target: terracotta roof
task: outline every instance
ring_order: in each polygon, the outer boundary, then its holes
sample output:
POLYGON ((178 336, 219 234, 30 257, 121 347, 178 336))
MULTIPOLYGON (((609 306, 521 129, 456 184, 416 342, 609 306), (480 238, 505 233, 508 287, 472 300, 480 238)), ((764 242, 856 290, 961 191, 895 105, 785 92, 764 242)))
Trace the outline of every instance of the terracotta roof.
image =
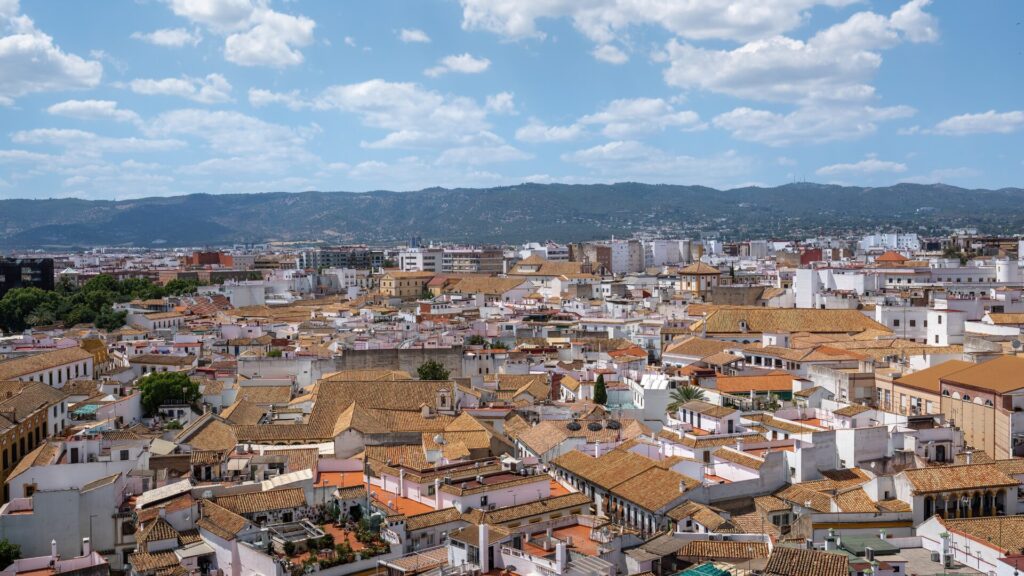
POLYGON ((703 330, 710 334, 774 333, 797 332, 820 333, 856 333, 868 330, 874 330, 890 332, 888 328, 874 321, 859 311, 853 310, 742 307, 718 307, 712 309, 708 316, 696 322, 690 327, 692 332, 697 333, 703 330), (746 330, 741 329, 741 321, 746 323, 746 330))
POLYGON ((720 391, 728 393, 735 394, 753 391, 758 392, 792 392, 794 376, 787 372, 773 372, 768 374, 760 375, 732 376, 719 376, 715 381, 715 388, 720 391))
POLYGON ((764 571, 765 576, 849 576, 849 560, 847 555, 839 553, 778 546, 772 552, 764 571))
POLYGON ((234 512, 225 508, 210 500, 202 500, 200 504, 201 510, 201 517, 195 524, 200 528, 206 530, 226 540, 234 540, 237 534, 247 526, 248 522, 245 518, 234 512))
POLYGON ((276 385, 274 386, 240 386, 238 394, 238 398, 258 405, 287 405, 291 399, 291 386, 287 385, 276 385))
POLYGON ((692 490, 701 485, 700 481, 674 471, 655 467, 644 471, 618 484, 610 490, 614 494, 639 506, 644 509, 651 511, 658 511, 679 499, 687 491, 692 490))
POLYGON ((721 271, 717 268, 703 262, 697 261, 679 270, 679 274, 692 275, 720 275, 721 271))
POLYGON ((1004 516, 961 519, 943 519, 939 520, 948 530, 968 537, 983 545, 991 546, 1000 548, 1004 553, 1017 554, 1024 550, 1024 516, 1017 515, 1013 516, 1004 516))
POLYGON ((135 572, 142 573, 151 572, 166 568, 170 568, 179 565, 180 561, 173 550, 168 550, 154 553, 142 552, 137 552, 129 555, 128 560, 135 572))
POLYGON ((908 258, 897 252, 890 250, 874 258, 874 262, 887 263, 899 263, 906 262, 908 258))
POLYGON ((282 489, 225 496, 216 499, 217 504, 231 511, 242 515, 254 513, 305 507, 307 505, 303 488, 284 488, 282 489))
POLYGON ((744 541, 697 540, 693 540, 683 545, 677 553, 678 557, 696 560, 709 559, 735 559, 742 560, 762 558, 767 558, 769 553, 768 545, 764 542, 744 541))
POLYGON ((169 523, 163 518, 157 517, 154 521, 150 522, 149 525, 142 528, 136 533, 136 540, 141 543, 147 543, 151 541, 155 541, 171 539, 179 539, 179 532, 169 523))
POLYGON ((70 347, 33 354, 0 361, 0 380, 15 380, 23 376, 44 370, 71 363, 92 359, 93 355, 88 351, 78 347, 70 347))
POLYGON ((267 409, 259 406, 252 402, 243 399, 239 399, 226 408, 221 413, 221 417, 232 424, 237 425, 257 425, 266 413, 267 409))
POLYGON ((744 452, 739 451, 729 447, 722 447, 712 452, 712 456, 754 470, 759 470, 764 463, 763 459, 752 456, 744 452))
POLYGON ((462 515, 456 508, 452 507, 420 514, 412 515, 406 517, 406 531, 411 531, 423 529, 443 524, 460 521, 462 520, 462 515))
POLYGON ((726 342, 719 340, 701 338, 696 336, 688 336, 672 342, 664 349, 663 354, 675 354, 700 358, 704 358, 725 351, 735 345, 730 342, 726 342))
POLYGON ((973 363, 959 360, 950 360, 935 366, 905 375, 895 380, 894 384, 905 386, 933 393, 934 394, 939 394, 941 389, 940 380, 955 373, 975 365, 973 363))
POLYGON ((690 518, 704 526, 713 532, 717 532, 720 527, 729 523, 726 519, 706 505, 691 501, 688 501, 669 510, 667 514, 670 518, 677 522, 690 518))
POLYGON ((1014 356, 1001 356, 996 358, 941 377, 941 382, 961 386, 967 386, 977 389, 992 392, 996 394, 1003 394, 1024 388, 1024 357, 1014 356))
POLYGON ((870 407, 862 405, 853 404, 833 411, 833 415, 844 417, 852 417, 871 410, 870 407))
POLYGON ((129 359, 130 364, 162 365, 173 366, 190 366, 195 363, 196 357, 192 355, 151 354, 140 354, 129 359))
POLYGON ((1004 486, 1017 486, 1019 482, 1002 471, 994 464, 970 464, 968 465, 933 467, 905 470, 901 472, 910 483, 913 488, 915 494, 919 494, 1004 486))
POLYGON ((475 524, 485 521, 490 524, 504 524, 547 513, 556 512, 580 508, 586 515, 592 502, 590 498, 584 494, 577 492, 518 505, 487 511, 476 509, 463 516, 469 521, 475 524))

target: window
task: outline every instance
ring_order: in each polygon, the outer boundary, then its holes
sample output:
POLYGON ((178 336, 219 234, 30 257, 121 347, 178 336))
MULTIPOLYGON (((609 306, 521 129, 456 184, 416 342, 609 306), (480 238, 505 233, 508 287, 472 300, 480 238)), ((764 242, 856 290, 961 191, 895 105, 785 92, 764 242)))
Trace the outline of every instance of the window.
POLYGON ((939 342, 939 336, 937 333, 934 338, 934 341, 937 345, 939 342))
POLYGON ((937 317, 937 322, 940 326, 942 323, 943 317, 940 315, 938 316, 937 317))
POLYGON ((916 320, 912 319, 910 320, 909 321, 909 326, 912 327, 916 327, 916 320))
POLYGON ((900 325, 900 320, 898 319, 894 319, 893 322, 893 326, 895 327, 899 327, 900 325))
POLYGON ((129 454, 129 450, 120 450, 120 460, 123 461, 127 461, 130 459, 129 454))

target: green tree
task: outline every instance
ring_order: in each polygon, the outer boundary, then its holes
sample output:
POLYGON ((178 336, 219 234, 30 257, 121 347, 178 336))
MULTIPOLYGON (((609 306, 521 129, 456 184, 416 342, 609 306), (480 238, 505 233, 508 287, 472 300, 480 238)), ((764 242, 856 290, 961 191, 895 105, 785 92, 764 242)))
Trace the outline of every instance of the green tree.
POLYGON ((478 335, 472 335, 464 338, 464 345, 469 346, 483 346, 487 347, 489 344, 488 340, 482 336, 478 335))
POLYGON ((21 558, 20 546, 10 542, 5 538, 0 540, 0 566, 7 567, 14 563, 17 560, 21 558))
POLYGON ((186 374, 181 372, 160 372, 151 374, 141 379, 139 385, 142 392, 141 404, 147 417, 155 414, 161 405, 171 401, 185 403, 192 403, 200 398, 199 385, 186 374))
POLYGON ((594 402, 598 404, 604 405, 607 403, 608 399, 607 391, 604 379, 603 374, 599 374, 595 383, 594 390, 594 402))
POLYGON ((278 349, 273 349, 269 351, 268 351, 266 355, 269 358, 278 358, 282 357, 282 351, 278 349))
POLYGON ((60 299, 57 294, 33 287, 26 288, 15 288, 8 291, 0 301, 0 324, 6 331, 19 332, 32 325, 29 321, 30 319, 40 325, 51 322, 49 309, 55 311, 60 299))
POLYGON ((694 400, 704 400, 705 396, 704 390, 699 387, 690 385, 686 385, 672 391, 670 395, 671 402, 668 406, 668 411, 673 412, 677 411, 682 405, 694 400))
POLYGON ((449 370, 445 368, 443 364, 435 360, 431 359, 420 365, 417 370, 418 375, 420 380, 447 380, 450 374, 449 370))

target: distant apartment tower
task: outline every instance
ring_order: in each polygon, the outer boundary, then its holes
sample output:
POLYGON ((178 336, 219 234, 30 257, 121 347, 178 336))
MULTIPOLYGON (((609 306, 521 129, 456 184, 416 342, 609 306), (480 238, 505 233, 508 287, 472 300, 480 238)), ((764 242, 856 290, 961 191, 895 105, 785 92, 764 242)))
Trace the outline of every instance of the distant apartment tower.
POLYGON ((333 268, 374 269, 384 267, 384 252, 380 250, 372 250, 364 246, 338 246, 304 251, 301 255, 300 262, 302 268, 310 269, 333 268))
POLYGON ((444 250, 442 257, 442 272, 454 274, 498 274, 504 272, 504 251, 499 248, 453 248, 444 250))
POLYGON ((35 287, 45 290, 54 290, 54 261, 50 258, 0 258, 0 299, 12 288, 35 287))
POLYGON ((408 272, 441 272, 441 267, 443 256, 443 250, 440 248, 413 247, 408 249, 400 251, 397 257, 397 262, 401 271, 408 272))
POLYGON ((233 267, 234 263, 232 255, 217 251, 208 251, 206 252, 196 251, 189 255, 181 256, 181 262, 184 267, 196 267, 217 266, 227 268, 233 267))
POLYGON ((880 234, 873 234, 864 236, 857 245, 863 251, 877 251, 894 250, 900 252, 913 252, 921 249, 921 241, 917 234, 911 233, 882 233, 880 234))

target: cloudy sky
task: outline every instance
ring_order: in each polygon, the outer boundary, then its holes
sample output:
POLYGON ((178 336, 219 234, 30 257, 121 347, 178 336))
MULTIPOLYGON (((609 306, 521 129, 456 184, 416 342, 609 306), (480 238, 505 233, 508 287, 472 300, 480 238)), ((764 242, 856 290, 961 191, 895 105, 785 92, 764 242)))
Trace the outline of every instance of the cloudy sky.
POLYGON ((335 1, 315 0, 158 0, 74 2, 0 0, 0 198, 78 197, 99 199, 194 193, 324 190, 416 189, 433 186, 490 186, 524 182, 610 182, 627 180, 717 186, 774 185, 796 180, 872 185, 909 181, 985 187, 1024 186, 1024 3, 1019 0, 413 0, 335 1))

